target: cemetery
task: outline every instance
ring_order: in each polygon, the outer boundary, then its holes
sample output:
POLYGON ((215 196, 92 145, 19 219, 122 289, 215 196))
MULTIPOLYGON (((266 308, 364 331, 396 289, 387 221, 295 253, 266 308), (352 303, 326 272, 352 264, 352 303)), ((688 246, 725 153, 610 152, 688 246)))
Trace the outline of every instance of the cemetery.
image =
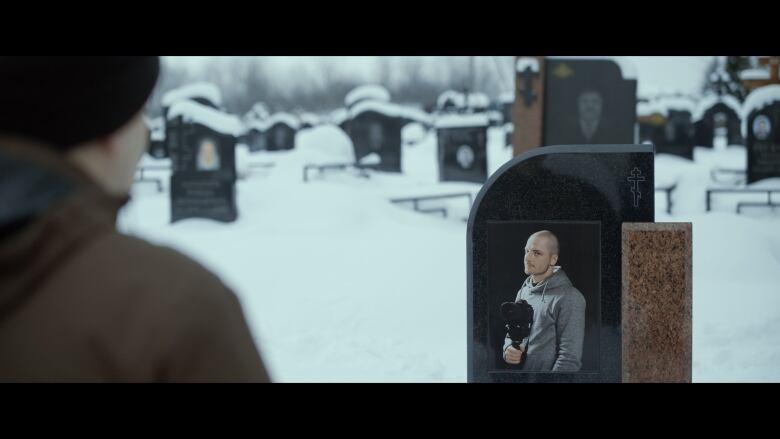
POLYGON ((347 92, 337 108, 274 111, 261 101, 241 118, 226 111, 223 91, 208 83, 185 84, 162 95, 162 118, 150 120, 150 150, 140 164, 132 201, 118 219, 122 230, 183 251, 218 272, 239 295, 259 346, 268 352, 269 367, 281 381, 496 382, 580 382, 780 380, 772 360, 780 351, 774 348, 751 359, 748 354, 763 344, 774 344, 780 298, 767 286, 780 265, 780 230, 776 226, 780 185, 780 84, 762 76, 742 101, 724 93, 638 92, 648 77, 622 57, 518 57, 511 64, 512 89, 498 96, 465 89, 444 89, 436 97, 432 113, 400 104, 386 86, 368 82, 347 92), (561 266, 585 300, 583 331, 579 370, 550 373, 527 370, 504 361, 509 321, 500 305, 514 301, 524 278, 521 252, 531 231, 550 229, 561 239, 561 266), (734 271, 763 273, 745 283, 766 306, 752 314, 738 310, 732 334, 719 324, 732 315, 726 300, 740 282, 734 271), (314 329, 288 329, 289 309, 295 307, 314 329), (723 251, 751 252, 758 247, 758 262, 724 260, 723 251), (675 265, 662 271, 654 261, 673 248, 675 265), (666 278, 675 285, 648 286, 647 278, 666 278), (312 345, 311 361, 302 361, 300 350, 312 345), (667 314, 655 313, 658 300, 667 304, 667 314), (758 330, 762 335, 742 345, 739 341, 758 330), (735 354, 723 360, 718 354, 727 347, 735 354), (650 355, 652 349, 665 354, 660 360, 650 355))

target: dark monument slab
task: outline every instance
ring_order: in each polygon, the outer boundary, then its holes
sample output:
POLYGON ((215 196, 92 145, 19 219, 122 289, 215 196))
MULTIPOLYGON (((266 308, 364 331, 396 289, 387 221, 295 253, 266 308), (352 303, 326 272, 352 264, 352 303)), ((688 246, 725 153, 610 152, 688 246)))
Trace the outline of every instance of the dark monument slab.
POLYGON ((233 222, 238 216, 236 201, 235 184, 237 177, 235 161, 235 150, 239 123, 228 116, 194 103, 184 102, 173 105, 168 122, 168 136, 173 172, 171 179, 171 222, 189 218, 206 218, 224 222, 233 222))
POLYGON ((728 96, 724 96, 721 100, 703 103, 703 107, 698 110, 699 114, 694 115, 695 145, 699 146, 713 148, 715 137, 724 137, 727 145, 741 145, 745 143, 741 133, 741 121, 740 114, 741 110, 739 102, 735 98, 728 96))
POLYGON ((639 143, 652 143, 657 140, 659 135, 662 135, 666 121, 666 117, 659 113, 655 113, 647 116, 641 116, 638 118, 639 130, 639 143))
POLYGON ((619 63, 608 59, 553 59, 547 58, 545 68, 543 122, 543 145, 606 144, 635 144, 636 104, 637 83, 635 79, 625 79, 619 63))
POLYGON ((245 144, 248 146, 249 151, 253 153, 256 152, 263 151, 268 149, 266 137, 266 133, 259 129, 255 127, 251 127, 246 133, 244 139, 245 144))
POLYGON ((652 142, 656 148, 656 153, 662 153, 671 154, 691 160, 693 159, 694 138, 695 132, 691 112, 687 110, 668 108, 666 119, 662 128, 655 131, 652 142))
POLYGON ((747 118, 747 182, 751 183, 767 178, 780 177, 780 85, 770 85, 754 91, 746 100, 746 108, 749 112, 747 118), (759 101, 758 106, 750 102, 754 92, 759 101), (765 96, 757 95, 760 93, 765 96))
MULTIPOLYGON (((537 148, 514 158, 490 177, 476 198, 469 219, 467 237, 468 277, 468 381, 473 382, 619 382, 621 378, 621 235, 623 222, 652 222, 654 218, 654 158, 652 145, 573 145, 537 148), (558 236, 561 256, 557 263, 584 297, 584 332, 581 365, 567 372, 552 372, 523 369, 541 356, 533 339, 523 366, 508 365, 502 357, 507 331, 500 310, 503 302, 513 302, 527 276, 523 270, 524 247, 530 234, 540 230, 549 230, 558 236)), ((555 290, 551 290, 546 302, 543 290, 541 300, 549 304, 552 314, 540 312, 534 316, 544 328, 556 318, 555 290)))
POLYGON ((265 121, 266 129, 264 134, 266 147, 267 151, 287 151, 295 148, 295 137, 297 132, 300 127, 300 122, 292 115, 285 113, 277 113, 265 121))
POLYGON ((439 176, 440 181, 464 181, 482 183, 487 179, 487 131, 488 121, 485 115, 474 114, 472 115, 455 115, 441 116, 437 122, 438 148, 439 176))
POLYGON ((365 157, 371 154, 375 154, 380 158, 380 162, 374 169, 387 172, 401 172, 401 140, 402 120, 399 116, 395 107, 390 104, 381 102, 363 102, 350 109, 350 118, 346 124, 346 131, 353 143, 355 152, 355 158, 358 162, 365 157))
POLYGON ((218 110, 222 102, 222 96, 220 90, 213 84, 205 82, 194 82, 196 83, 187 84, 167 92, 161 97, 161 103, 163 110, 163 117, 167 120, 170 108, 178 102, 188 100, 213 109, 218 110))

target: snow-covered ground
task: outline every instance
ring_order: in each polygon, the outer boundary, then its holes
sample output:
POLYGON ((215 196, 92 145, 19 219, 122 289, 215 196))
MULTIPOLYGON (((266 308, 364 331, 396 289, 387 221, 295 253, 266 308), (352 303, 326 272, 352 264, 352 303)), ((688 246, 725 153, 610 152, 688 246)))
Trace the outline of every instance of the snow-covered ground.
MULTIPOLYGON (((248 159, 258 163, 276 163, 271 169, 253 169, 248 177, 237 182, 239 219, 230 225, 195 218, 170 225, 166 171, 148 171, 146 176, 163 176, 167 191, 158 194, 153 184, 139 183, 134 187, 133 200, 120 214, 120 229, 181 250, 219 274, 239 295, 256 338, 276 382, 370 381, 457 382, 466 381, 466 223, 469 207, 464 199, 448 200, 449 216, 415 213, 410 206, 390 204, 389 198, 466 191, 476 195, 480 184, 438 182, 435 133, 429 131, 421 141, 403 146, 403 175, 372 173, 368 180, 351 171, 324 173, 303 184, 302 166, 322 156, 308 146, 285 152, 254 154, 248 159)), ((656 184, 677 181, 673 216, 665 215, 665 194, 656 194, 656 221, 664 222, 692 221, 694 241, 693 377, 695 381, 780 381, 780 287, 775 286, 780 270, 780 217, 769 209, 756 209, 734 214, 735 197, 718 197, 710 214, 704 211, 704 189, 711 185, 711 167, 744 168, 745 149, 734 147, 721 151, 696 150, 695 163, 661 154, 656 159, 656 184)), ((493 172, 511 157, 511 148, 505 148, 502 128, 489 129, 489 172, 493 172)), ((311 133, 303 132, 304 143, 312 144, 311 133)), ((424 206, 434 208, 446 205, 439 200, 424 206)))

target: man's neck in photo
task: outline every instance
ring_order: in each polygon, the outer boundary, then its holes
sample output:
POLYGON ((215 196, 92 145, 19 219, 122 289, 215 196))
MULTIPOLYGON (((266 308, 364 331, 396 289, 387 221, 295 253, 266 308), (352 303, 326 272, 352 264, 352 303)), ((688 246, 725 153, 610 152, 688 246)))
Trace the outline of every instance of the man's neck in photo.
POLYGON ((551 269, 540 275, 532 275, 532 281, 534 284, 538 284, 542 282, 550 277, 554 274, 554 270, 551 269))

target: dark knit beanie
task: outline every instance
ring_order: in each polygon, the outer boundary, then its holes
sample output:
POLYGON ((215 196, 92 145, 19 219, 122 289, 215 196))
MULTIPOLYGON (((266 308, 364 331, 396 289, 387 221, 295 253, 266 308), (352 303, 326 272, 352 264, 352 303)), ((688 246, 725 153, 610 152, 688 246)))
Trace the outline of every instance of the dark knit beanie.
POLYGON ((20 136, 44 142, 64 151, 75 145, 111 134, 128 122, 143 108, 155 85, 159 74, 159 56, 0 56, 0 133, 20 136))

